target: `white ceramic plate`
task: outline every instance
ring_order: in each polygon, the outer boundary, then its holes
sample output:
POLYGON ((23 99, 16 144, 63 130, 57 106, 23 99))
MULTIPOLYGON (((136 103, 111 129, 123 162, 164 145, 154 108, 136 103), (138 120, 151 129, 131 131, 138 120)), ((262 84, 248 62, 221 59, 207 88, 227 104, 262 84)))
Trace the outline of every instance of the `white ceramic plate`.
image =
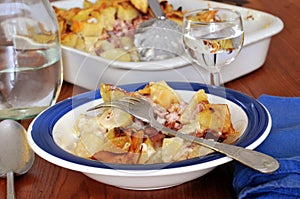
MULTIPOLYGON (((115 186, 130 189, 159 189, 174 186, 197 178, 207 173, 217 166, 225 163, 231 161, 231 159, 220 154, 215 153, 202 157, 171 163, 140 165, 112 164, 82 158, 74 155, 67 151, 71 151, 76 139, 73 134, 73 126, 78 115, 85 112, 90 107, 101 102, 101 97, 98 90, 96 90, 73 97, 58 103, 37 116, 28 129, 28 140, 30 145, 37 154, 46 160, 56 165, 69 169, 81 172, 90 177, 98 181, 115 186)), ((271 125, 271 118, 268 112, 263 105, 248 96, 232 90, 221 88, 214 88, 206 85, 195 83, 168 82, 169 85, 183 96, 184 100, 189 100, 193 96, 194 92, 202 88, 209 94, 209 98, 212 103, 225 103, 229 105, 233 124, 236 129, 243 132, 240 138, 235 144, 246 148, 253 149, 259 145, 266 138, 270 131, 271 125)), ((135 91, 145 86, 145 83, 138 83, 123 86, 121 87, 129 91, 135 91)))

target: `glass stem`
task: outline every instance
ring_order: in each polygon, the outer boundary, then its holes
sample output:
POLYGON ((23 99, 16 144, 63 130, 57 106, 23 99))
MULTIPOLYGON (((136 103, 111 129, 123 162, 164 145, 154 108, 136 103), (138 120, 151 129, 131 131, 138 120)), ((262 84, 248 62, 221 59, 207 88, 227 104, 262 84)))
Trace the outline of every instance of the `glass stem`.
MULTIPOLYGON (((217 71, 211 72, 210 73, 210 84, 216 86, 224 86, 222 85, 221 85, 221 81, 220 72, 218 68, 217 71)), ((214 60, 213 60, 214 62, 214 67, 217 68, 217 54, 214 54, 214 58, 213 56, 214 60)))
POLYGON ((213 72, 211 73, 210 74, 210 84, 216 86, 221 86, 220 73, 221 72, 213 72))

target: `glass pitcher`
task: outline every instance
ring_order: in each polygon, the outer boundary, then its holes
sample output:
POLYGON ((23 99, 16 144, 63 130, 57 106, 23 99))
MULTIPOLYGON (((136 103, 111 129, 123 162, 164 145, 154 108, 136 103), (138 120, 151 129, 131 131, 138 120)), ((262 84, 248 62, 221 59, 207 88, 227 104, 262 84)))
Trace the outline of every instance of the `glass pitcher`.
POLYGON ((62 66, 61 51, 58 25, 56 16, 48 0, 1 0, 0 5, 0 119, 17 119, 32 118, 48 107, 55 103, 59 95, 63 79, 62 66))

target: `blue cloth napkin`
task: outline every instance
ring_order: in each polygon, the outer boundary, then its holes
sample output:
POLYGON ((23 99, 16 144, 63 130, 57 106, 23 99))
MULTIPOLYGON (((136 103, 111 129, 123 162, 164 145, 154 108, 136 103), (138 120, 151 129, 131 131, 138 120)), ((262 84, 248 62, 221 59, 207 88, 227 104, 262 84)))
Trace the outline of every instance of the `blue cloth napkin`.
POLYGON ((271 131, 269 135, 263 143, 258 147, 255 150, 268 154, 277 159, 280 164, 280 168, 275 172, 271 174, 263 174, 246 167, 240 164, 236 165, 234 173, 233 186, 237 194, 239 199, 300 199, 300 98, 284 97, 278 97, 266 95, 262 95, 258 100, 263 104, 264 104, 269 111, 271 115, 273 123, 271 131))

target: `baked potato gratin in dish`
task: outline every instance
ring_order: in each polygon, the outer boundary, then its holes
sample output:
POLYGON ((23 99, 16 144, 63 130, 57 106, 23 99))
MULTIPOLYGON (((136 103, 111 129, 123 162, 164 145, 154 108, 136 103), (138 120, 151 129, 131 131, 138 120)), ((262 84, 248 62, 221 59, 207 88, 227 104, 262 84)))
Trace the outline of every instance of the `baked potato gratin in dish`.
MULTIPOLYGON (((140 24, 154 17, 153 14, 148 6, 147 0, 100 0, 92 1, 84 0, 82 7, 76 7, 69 9, 60 8, 53 6, 56 16, 58 20, 61 38, 61 43, 66 46, 70 47, 98 56, 108 59, 113 60, 129 62, 135 62, 140 60, 137 50, 134 44, 134 37, 135 31, 140 24)), ((183 13, 179 7, 176 11, 167 1, 161 1, 160 4, 167 18, 174 21, 180 25, 182 24, 183 13)))
MULTIPOLYGON (((214 151, 200 145, 183 140, 177 137, 171 137, 145 123, 122 110, 115 108, 102 108, 95 110, 96 114, 92 115, 88 113, 80 115, 76 120, 74 129, 74 133, 78 139, 73 153, 81 157, 95 160, 105 162, 121 164, 152 164, 179 161, 206 155, 214 151)), ((240 132, 237 132, 232 125, 230 112, 227 104, 211 104, 206 93, 202 89, 196 92, 189 102, 185 102, 165 81, 151 82, 141 89, 134 92, 128 92, 116 86, 108 84, 100 84, 100 91, 103 101, 107 102, 125 97, 131 96, 145 99, 152 105, 157 121, 167 127, 171 129, 198 137, 208 139, 213 139, 219 142, 232 143, 238 139, 240 132)))

